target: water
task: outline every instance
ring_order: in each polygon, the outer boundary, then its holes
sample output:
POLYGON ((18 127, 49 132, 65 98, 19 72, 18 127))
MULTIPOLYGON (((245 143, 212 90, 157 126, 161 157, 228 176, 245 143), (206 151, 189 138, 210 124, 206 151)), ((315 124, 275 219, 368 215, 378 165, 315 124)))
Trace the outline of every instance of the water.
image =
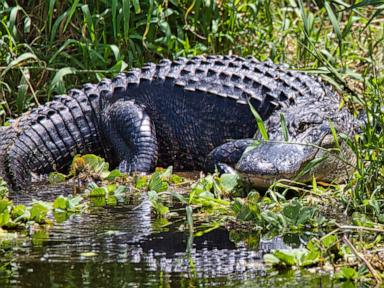
MULTIPOLYGON (((11 262, 5 272, 0 272, 0 287, 165 287, 180 287, 215 286, 219 287, 250 286, 268 286, 281 287, 301 285, 317 287, 330 283, 329 275, 310 274, 272 274, 264 266, 262 260, 264 254, 272 249, 285 248, 294 241, 278 238, 271 240, 259 240, 257 235, 251 245, 245 241, 233 241, 239 235, 234 235, 224 229, 217 229, 200 237, 194 237, 187 231, 179 231, 182 218, 174 225, 159 229, 152 215, 150 205, 140 196, 128 200, 126 204, 113 207, 92 208, 89 214, 74 215, 68 220, 60 224, 56 224, 46 231, 36 233, 32 240, 27 238, 14 241, 11 252, 3 257, 1 263, 11 262)), ((53 200, 55 196, 71 192, 69 187, 56 189, 41 187, 26 195, 13 195, 15 203, 27 203, 33 198, 44 200, 53 200)))

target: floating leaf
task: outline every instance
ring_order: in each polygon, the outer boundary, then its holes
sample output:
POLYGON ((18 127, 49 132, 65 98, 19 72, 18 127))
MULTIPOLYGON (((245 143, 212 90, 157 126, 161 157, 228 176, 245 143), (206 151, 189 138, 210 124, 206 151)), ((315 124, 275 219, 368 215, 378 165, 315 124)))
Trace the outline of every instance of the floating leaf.
POLYGON ((148 185, 148 177, 144 175, 139 175, 141 176, 136 176, 135 181, 135 188, 140 189, 146 188, 148 185))
POLYGON ((63 196, 60 196, 56 198, 53 205, 54 209, 58 209, 65 210, 68 208, 68 200, 67 198, 63 196))
POLYGON ((220 177, 220 183, 225 193, 231 193, 235 188, 238 184, 239 176, 235 174, 230 174, 226 173, 228 174, 222 174, 220 177))
POLYGON ((103 187, 99 187, 92 189, 89 194, 90 197, 105 197, 107 194, 107 190, 103 187))
POLYGON ((30 210, 30 219, 38 223, 45 223, 47 214, 48 212, 48 207, 41 202, 38 202, 33 204, 30 210))
POLYGON ((162 174, 159 172, 155 172, 152 176, 149 182, 148 189, 149 190, 155 191, 158 192, 166 191, 168 188, 168 183, 164 180, 161 178, 162 174))
POLYGON ((67 175, 57 172, 50 172, 48 176, 48 182, 51 184, 55 184, 62 183, 66 181, 67 175))

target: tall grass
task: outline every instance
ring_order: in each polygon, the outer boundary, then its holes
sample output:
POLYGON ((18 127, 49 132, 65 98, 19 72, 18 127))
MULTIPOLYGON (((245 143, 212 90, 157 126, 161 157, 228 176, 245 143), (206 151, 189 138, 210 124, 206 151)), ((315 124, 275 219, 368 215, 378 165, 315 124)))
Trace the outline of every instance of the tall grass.
POLYGON ((384 119, 382 108, 384 51, 384 18, 382 14, 384 1, 351 0, 319 1, 287 0, 195 0, 191 1, 125 0, 71 0, 67 1, 45 0, 32 1, 24 0, 18 1, 0 0, 0 123, 11 117, 15 117, 32 106, 48 100, 56 93, 64 93, 68 88, 89 81, 95 81, 106 76, 111 76, 132 66, 139 66, 148 61, 155 61, 163 57, 172 58, 207 53, 253 55, 262 61, 269 57, 275 62, 283 62, 321 77, 333 85, 342 95, 344 105, 349 105, 353 108, 364 108, 367 114, 368 124, 361 135, 350 142, 359 157, 355 178, 347 187, 352 187, 351 207, 369 209, 377 215, 383 204, 383 139, 381 135, 384 119))

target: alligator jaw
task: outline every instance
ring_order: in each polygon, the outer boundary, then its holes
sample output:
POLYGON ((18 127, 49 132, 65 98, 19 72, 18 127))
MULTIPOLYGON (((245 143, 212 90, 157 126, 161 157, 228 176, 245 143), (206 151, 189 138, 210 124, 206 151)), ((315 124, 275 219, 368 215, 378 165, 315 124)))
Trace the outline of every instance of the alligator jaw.
POLYGON ((236 169, 244 180, 245 178, 252 186, 263 189, 267 188, 276 181, 280 179, 295 179, 303 169, 307 163, 316 158, 319 151, 319 148, 312 145, 277 142, 270 141, 261 144, 257 147, 245 153, 237 165, 236 169))

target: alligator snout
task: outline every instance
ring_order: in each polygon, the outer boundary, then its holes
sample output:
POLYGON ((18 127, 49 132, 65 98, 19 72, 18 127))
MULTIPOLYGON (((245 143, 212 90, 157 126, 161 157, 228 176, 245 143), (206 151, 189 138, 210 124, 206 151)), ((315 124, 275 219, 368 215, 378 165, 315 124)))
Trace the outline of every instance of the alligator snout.
POLYGON ((256 148, 249 151, 244 154, 238 163, 236 169, 245 180, 249 181, 254 186, 258 188, 267 188, 274 182, 280 179, 295 179, 306 165, 307 163, 316 158, 319 148, 303 144, 283 143, 270 141, 262 144, 256 148))

